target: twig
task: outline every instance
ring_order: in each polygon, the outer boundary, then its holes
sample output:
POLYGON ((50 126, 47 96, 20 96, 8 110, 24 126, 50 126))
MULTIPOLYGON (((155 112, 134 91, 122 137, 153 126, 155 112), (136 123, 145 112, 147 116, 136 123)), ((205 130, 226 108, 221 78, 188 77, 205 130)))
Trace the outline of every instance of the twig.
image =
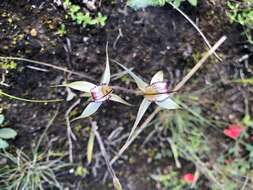
MULTIPOLYGON (((199 33, 205 42, 208 47, 211 48, 211 46, 209 42, 203 33, 195 23, 182 11, 173 4, 174 3, 168 2, 171 6, 184 16, 192 25, 199 33)), ((219 61, 223 61, 222 60, 214 51, 214 54, 217 58, 219 61)))
POLYGON ((247 176, 245 181, 241 189, 241 190, 245 190, 247 185, 249 181, 249 177, 247 176))
MULTIPOLYGON (((224 35, 207 53, 191 70, 175 87, 173 90, 173 91, 177 91, 181 89, 185 84, 201 66, 207 59, 208 57, 212 55, 215 51, 226 39, 226 38, 224 35)), ((160 107, 157 107, 149 116, 139 128, 133 135, 122 147, 119 151, 117 155, 110 161, 111 165, 120 158, 120 157, 131 144, 140 133, 145 129, 149 122, 153 121, 152 120, 161 109, 160 107)))
POLYGON ((173 91, 177 91, 182 88, 187 81, 192 77, 203 64, 218 48, 223 42, 227 39, 226 36, 222 36, 224 37, 221 37, 219 41, 211 48, 210 49, 202 58, 190 71, 176 86, 173 90, 173 91))
POLYGON ((153 121, 152 120, 161 109, 159 107, 155 109, 151 114, 144 122, 136 131, 133 135, 132 138, 128 139, 130 140, 126 142, 122 147, 117 154, 110 162, 111 165, 113 165, 113 163, 119 159, 119 158, 131 144, 141 132, 145 129, 149 122, 153 121))
POLYGON ((74 71, 69 70, 65 68, 54 65, 47 63, 39 61, 29 59, 25 58, 17 57, 8 57, 0 56, 0 59, 5 59, 14 60, 23 61, 31 63, 40 65, 48 67, 61 71, 75 75, 82 77, 86 79, 88 79, 92 81, 96 81, 92 77, 85 74, 84 74, 74 71))
POLYGON ((66 112, 65 114, 65 118, 67 127, 67 135, 69 146, 69 160, 72 164, 73 162, 73 149, 72 138, 75 142, 76 141, 76 137, 72 131, 70 123, 69 115, 70 113, 74 108, 74 107, 80 103, 80 99, 77 100, 77 101, 72 104, 66 112))
POLYGON ((110 162, 108 155, 105 149, 104 144, 100 135, 98 131, 97 132, 98 127, 96 122, 91 122, 92 128, 93 133, 94 133, 99 144, 100 149, 102 154, 104 158, 109 172, 113 180, 114 185, 116 189, 122 189, 118 179, 116 175, 114 170, 111 165, 110 162))

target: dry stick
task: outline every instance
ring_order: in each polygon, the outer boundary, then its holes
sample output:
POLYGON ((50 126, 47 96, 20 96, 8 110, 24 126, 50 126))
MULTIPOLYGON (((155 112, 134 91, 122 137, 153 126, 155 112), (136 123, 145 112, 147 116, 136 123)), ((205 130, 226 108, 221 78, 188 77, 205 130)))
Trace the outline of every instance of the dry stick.
MULTIPOLYGON (((203 33, 193 21, 182 11, 173 4, 174 3, 168 2, 172 7, 173 5, 174 10, 175 9, 187 19, 198 32, 201 36, 205 42, 207 46, 211 49, 211 47, 212 47, 207 39, 203 33)), ((215 56, 216 56, 218 60, 222 61, 222 59, 214 52, 213 52, 215 56)))
POLYGON ((73 150, 72 139, 76 141, 76 138, 74 134, 71 129, 70 121, 69 116, 70 113, 75 107, 76 106, 80 103, 80 99, 79 99, 71 105, 65 114, 65 118, 67 127, 67 135, 69 146, 69 159, 70 163, 73 163, 73 150))
POLYGON ((47 63, 39 61, 29 59, 25 58, 17 57, 6 57, 0 56, 0 59, 5 59, 14 60, 23 61, 36 64, 48 67, 61 71, 75 75, 85 78, 90 80, 95 81, 92 77, 81 73, 69 70, 65 68, 54 65, 47 63))
MULTIPOLYGON (((175 87, 173 90, 173 91, 177 91, 182 88, 185 84, 201 66, 215 51, 226 39, 226 36, 223 36, 203 57, 191 70, 175 87)), ((120 159, 119 158, 131 144, 147 126, 149 122, 153 121, 152 120, 161 109, 160 107, 157 107, 151 114, 144 122, 139 128, 133 135, 133 137, 126 142, 119 151, 118 153, 110 162, 111 166, 116 160, 120 159)))
POLYGON ((117 190, 123 189, 122 188, 118 179, 116 175, 114 170, 111 165, 110 162, 108 155, 104 146, 104 144, 100 135, 98 131, 97 132, 98 127, 96 122, 91 121, 92 129, 93 133, 94 133, 99 144, 100 149, 103 156, 105 160, 106 164, 108 168, 108 170, 113 180, 114 185, 117 190))

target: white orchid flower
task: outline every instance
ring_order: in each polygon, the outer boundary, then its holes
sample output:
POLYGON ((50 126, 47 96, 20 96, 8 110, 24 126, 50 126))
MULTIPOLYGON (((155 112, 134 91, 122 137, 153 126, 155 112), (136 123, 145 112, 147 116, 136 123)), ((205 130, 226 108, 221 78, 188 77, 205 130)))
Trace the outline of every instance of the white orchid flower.
POLYGON ((128 139, 130 139, 133 134, 135 131, 138 125, 148 108, 151 104, 152 102, 156 103, 159 107, 170 110, 179 108, 178 104, 172 100, 170 94, 167 83, 165 81, 164 83, 164 78, 163 71, 160 71, 155 74, 152 78, 150 84, 144 82, 141 78, 136 75, 130 70, 123 65, 117 62, 115 62, 119 65, 125 70, 126 70, 129 75, 134 79, 138 87, 141 91, 144 97, 144 98, 139 108, 136 119, 131 131, 128 139))
POLYGON ((110 78, 110 73, 109 58, 107 53, 106 60, 106 67, 100 83, 99 85, 96 85, 92 83, 84 81, 77 81, 70 83, 61 85, 67 87, 84 92, 86 93, 88 97, 91 97, 92 101, 89 103, 80 116, 75 119, 85 118, 90 116, 95 113, 102 104, 103 101, 109 100, 117 102, 128 105, 130 105, 130 104, 117 95, 113 93, 113 90, 111 86, 109 86, 110 78))

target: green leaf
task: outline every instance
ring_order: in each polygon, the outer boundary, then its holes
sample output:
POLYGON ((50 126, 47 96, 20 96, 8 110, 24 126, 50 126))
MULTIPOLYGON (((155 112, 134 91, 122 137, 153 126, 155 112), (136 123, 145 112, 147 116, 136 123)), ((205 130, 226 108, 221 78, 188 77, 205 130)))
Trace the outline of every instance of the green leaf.
POLYGON ((174 0, 173 3, 175 7, 179 8, 179 7, 181 4, 182 0, 174 0))
POLYGON ((101 80, 101 84, 105 84, 108 85, 110 81, 110 68, 109 63, 108 48, 108 42, 106 45, 106 67, 101 80))
POLYGON ((5 119, 3 114, 0 114, 0 125, 2 125, 4 121, 4 119, 5 119))
POLYGON ((152 84, 158 82, 162 82, 164 78, 164 76, 163 71, 158 71, 152 78, 150 84, 152 84))
POLYGON ((141 78, 134 74, 131 70, 127 68, 123 65, 115 61, 115 63, 116 63, 120 66, 125 70, 126 70, 129 75, 134 79, 139 89, 143 91, 148 84, 141 79, 141 78))
POLYGON ((76 81, 71 83, 60 85, 58 86, 63 86, 71 88, 77 90, 85 92, 91 92, 89 91, 97 85, 95 85, 89 82, 83 81, 76 81))
POLYGON ((130 104, 123 99, 119 96, 115 94, 110 94, 111 97, 109 99, 112 101, 118 102, 126 105, 131 106, 131 104, 130 104))
POLYGON ((131 138, 135 131, 139 123, 147 110, 151 103, 151 102, 144 98, 139 108, 135 122, 131 130, 130 134, 128 138, 128 140, 131 139, 131 138))
POLYGON ((162 108, 169 109, 178 109, 179 108, 178 104, 173 101, 172 99, 168 98, 166 100, 159 102, 157 100, 156 104, 162 108))
POLYGON ((1 129, 0 130, 0 138, 5 139, 15 138, 17 134, 18 133, 14 130, 10 128, 3 128, 1 129))
POLYGON ((8 142, 0 138, 0 149, 4 149, 8 147, 10 145, 7 143, 8 142))
POLYGON ((93 151, 94 145, 95 135, 92 130, 91 130, 88 142, 87 149, 87 156, 88 164, 90 164, 92 160, 93 155, 93 151))
POLYGON ((188 0, 189 3, 194 6, 197 6, 197 0, 188 0))
POLYGON ((149 6, 164 6, 164 5, 166 2, 166 0, 129 0, 127 3, 127 5, 134 9, 138 9, 145 8, 149 6))

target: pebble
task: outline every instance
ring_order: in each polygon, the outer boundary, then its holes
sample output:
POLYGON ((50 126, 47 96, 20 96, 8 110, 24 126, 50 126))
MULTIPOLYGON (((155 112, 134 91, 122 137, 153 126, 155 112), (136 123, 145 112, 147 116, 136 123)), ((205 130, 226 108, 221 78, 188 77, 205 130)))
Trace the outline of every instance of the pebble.
POLYGON ((33 28, 32 30, 31 28, 30 34, 31 36, 36 37, 38 33, 37 34, 37 30, 33 28))

